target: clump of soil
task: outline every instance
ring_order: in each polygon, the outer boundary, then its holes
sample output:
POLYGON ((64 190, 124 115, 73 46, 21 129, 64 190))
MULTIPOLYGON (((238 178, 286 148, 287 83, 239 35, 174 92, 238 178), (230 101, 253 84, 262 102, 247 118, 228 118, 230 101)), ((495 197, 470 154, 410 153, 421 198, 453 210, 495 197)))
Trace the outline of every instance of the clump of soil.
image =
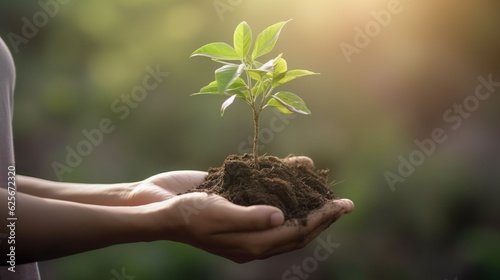
POLYGON ((203 183, 190 192, 204 192, 218 194, 236 204, 244 206, 257 205, 270 205, 280 208, 283 212, 286 220, 297 219, 302 226, 307 224, 307 216, 310 212, 323 206, 326 202, 335 198, 327 183, 329 170, 314 170, 307 166, 301 165, 292 166, 273 156, 260 156, 259 161, 259 169, 254 168, 254 160, 251 154, 233 155, 226 158, 222 166, 209 169, 208 175, 203 183))

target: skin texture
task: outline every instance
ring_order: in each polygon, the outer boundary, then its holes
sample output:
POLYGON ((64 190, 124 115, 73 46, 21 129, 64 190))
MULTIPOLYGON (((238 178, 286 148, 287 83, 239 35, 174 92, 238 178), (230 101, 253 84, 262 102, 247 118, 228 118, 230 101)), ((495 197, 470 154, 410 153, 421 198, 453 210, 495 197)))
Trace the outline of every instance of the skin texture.
MULTIPOLYGON (((332 201, 310 215, 307 227, 292 226, 284 222, 283 213, 277 208, 263 205, 246 207, 236 205, 217 195, 209 195, 205 193, 191 193, 178 195, 200 184, 206 176, 206 172, 192 171, 175 171, 156 175, 140 182, 105 185, 91 185, 53 182, 24 176, 17 176, 18 193, 17 197, 16 254, 18 262, 31 262, 51 259, 123 243, 165 240, 185 243, 239 263, 260 259, 302 248, 316 237, 333 222, 354 209, 354 205, 349 199, 341 199, 332 201)), ((290 164, 312 164, 312 160, 306 157, 293 157, 285 160, 290 164)), ((5 201, 7 194, 3 188, 0 192, 0 198, 5 201)), ((2 220, 6 214, 2 212, 2 220)))

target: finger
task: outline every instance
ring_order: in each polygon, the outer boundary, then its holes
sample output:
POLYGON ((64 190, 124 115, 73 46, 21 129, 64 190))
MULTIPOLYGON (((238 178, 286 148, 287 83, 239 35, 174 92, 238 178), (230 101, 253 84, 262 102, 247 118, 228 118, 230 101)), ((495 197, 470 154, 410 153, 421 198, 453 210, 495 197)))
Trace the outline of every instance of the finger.
POLYGON ((354 206, 351 200, 344 199, 335 200, 321 208, 309 217, 308 225, 306 227, 294 225, 283 225, 279 227, 257 232, 230 232, 213 235, 212 237, 215 244, 221 243, 225 244, 223 252, 217 253, 223 253, 230 259, 237 262, 243 262, 254 259, 263 259, 278 254, 303 248, 314 239, 332 223, 343 215, 352 211, 354 206))
POLYGON ((299 241, 303 235, 299 226, 283 226, 271 229, 264 231, 242 232, 231 232, 219 234, 211 236, 211 244, 223 244, 223 246, 209 248, 213 252, 219 255, 223 254, 227 258, 239 263, 257 259, 264 259, 274 255, 302 248, 303 243, 299 241), (296 237, 290 242, 288 238, 284 237, 291 234, 296 237))
POLYGON ((321 208, 315 211, 308 216, 308 221, 312 227, 317 227, 310 232, 315 235, 316 231, 320 233, 322 231, 329 227, 331 224, 339 219, 344 215, 350 213, 354 210, 354 204, 351 200, 347 199, 337 199, 327 203, 321 208))
POLYGON ((283 162, 292 166, 298 166, 300 165, 305 166, 309 168, 314 169, 314 162, 309 157, 303 156, 290 156, 283 159, 283 162))
POLYGON ((271 206, 263 205, 250 206, 246 207, 234 204, 224 199, 220 201, 219 205, 221 206, 218 210, 217 216, 218 228, 222 230, 216 233, 233 232, 238 232, 261 231, 270 229, 282 225, 284 221, 284 214, 280 209, 271 206))
POLYGON ((308 244, 332 224, 344 215, 353 211, 354 209, 354 203, 348 199, 338 199, 332 201, 308 216, 308 223, 305 227, 294 225, 285 225, 269 232, 269 235, 265 235, 269 242, 274 242, 274 245, 266 252, 262 254, 264 258, 274 255, 302 248, 308 244))
POLYGON ((307 236, 304 237, 304 242, 308 243, 325 230, 333 223, 339 219, 346 214, 351 213, 354 209, 354 204, 351 200, 347 199, 337 199, 328 203, 324 206, 318 210, 310 214, 309 221, 314 229, 309 232, 307 236))
POLYGON ((341 198, 343 199, 335 199, 328 202, 322 207, 316 211, 312 213, 313 215, 318 213, 329 212, 342 212, 343 214, 347 214, 352 212, 353 211, 354 211, 355 206, 353 202, 349 199, 341 198))

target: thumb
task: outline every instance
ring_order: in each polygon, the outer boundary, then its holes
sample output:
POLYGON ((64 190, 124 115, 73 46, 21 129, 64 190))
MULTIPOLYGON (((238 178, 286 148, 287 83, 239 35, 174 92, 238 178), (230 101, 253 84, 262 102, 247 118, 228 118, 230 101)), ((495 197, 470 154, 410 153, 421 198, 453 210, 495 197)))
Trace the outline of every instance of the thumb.
POLYGON ((237 205, 225 200, 224 205, 221 209, 221 213, 220 218, 222 219, 221 228, 223 228, 227 231, 260 231, 270 229, 282 225, 284 221, 284 215, 282 211, 275 207, 265 205, 245 206, 237 205))

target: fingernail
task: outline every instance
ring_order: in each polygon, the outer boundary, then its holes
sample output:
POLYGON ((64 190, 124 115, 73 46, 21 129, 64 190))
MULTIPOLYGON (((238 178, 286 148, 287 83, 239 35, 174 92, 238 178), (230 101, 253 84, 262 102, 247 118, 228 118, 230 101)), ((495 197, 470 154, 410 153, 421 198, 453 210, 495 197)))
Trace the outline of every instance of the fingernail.
POLYGON ((355 206, 354 207, 354 203, 349 199, 341 199, 345 204, 347 207, 347 212, 349 213, 353 211, 355 206))
POLYGON ((284 221, 284 217, 282 213, 280 212, 274 212, 270 217, 270 222, 271 226, 275 227, 278 226, 282 225, 284 221))

